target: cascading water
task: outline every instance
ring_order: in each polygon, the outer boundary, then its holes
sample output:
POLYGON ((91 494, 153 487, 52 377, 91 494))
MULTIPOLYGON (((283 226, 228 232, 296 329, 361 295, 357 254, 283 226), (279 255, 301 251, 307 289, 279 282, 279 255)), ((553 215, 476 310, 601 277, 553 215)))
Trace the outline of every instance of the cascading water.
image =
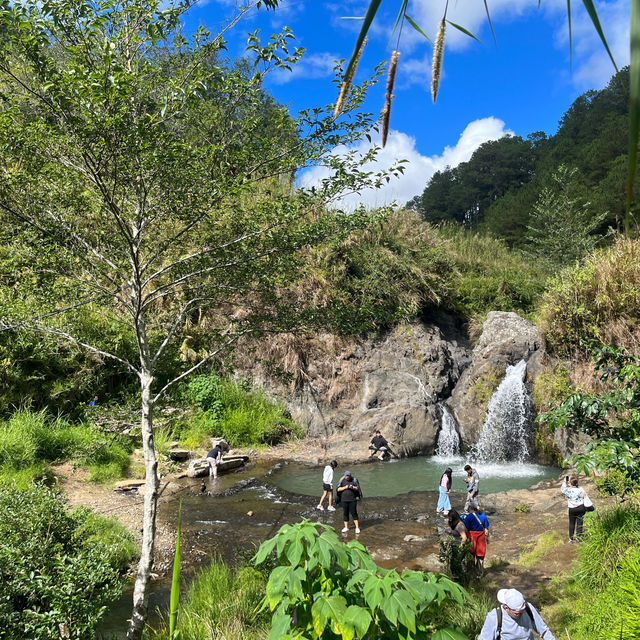
POLYGON ((459 454, 459 449, 460 439, 456 429, 456 422, 446 405, 442 404, 441 407, 442 411, 441 428, 439 434, 435 453, 439 456, 446 457, 452 457, 459 454))
POLYGON ((515 365, 507 367, 505 377, 489 401, 486 418, 479 440, 472 450, 473 458, 482 461, 511 461, 522 462, 527 458, 528 452, 530 400, 524 382, 526 370, 526 362, 522 360, 515 365))

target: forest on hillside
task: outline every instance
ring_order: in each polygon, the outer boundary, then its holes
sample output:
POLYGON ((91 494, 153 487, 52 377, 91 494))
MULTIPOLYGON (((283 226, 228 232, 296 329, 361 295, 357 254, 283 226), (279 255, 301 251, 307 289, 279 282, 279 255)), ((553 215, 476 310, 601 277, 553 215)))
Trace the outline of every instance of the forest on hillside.
MULTIPOLYGON (((628 164, 629 96, 629 70, 628 66, 613 76, 606 87, 600 90, 590 90, 578 97, 560 119, 557 132, 549 137, 543 132, 532 132, 527 137, 509 136, 485 143, 476 150, 469 161, 436 173, 425 187, 424 191, 407 203, 407 207, 418 212, 423 219, 434 224, 453 222, 504 239, 508 246, 525 249, 541 258, 556 263, 570 263, 586 251, 601 243, 610 230, 620 231, 625 212, 625 184, 628 164), (568 242, 568 237, 576 238, 580 241, 568 242)), ((635 192, 640 192, 640 180, 636 179, 635 192)), ((638 211, 636 203, 633 214, 638 211)))

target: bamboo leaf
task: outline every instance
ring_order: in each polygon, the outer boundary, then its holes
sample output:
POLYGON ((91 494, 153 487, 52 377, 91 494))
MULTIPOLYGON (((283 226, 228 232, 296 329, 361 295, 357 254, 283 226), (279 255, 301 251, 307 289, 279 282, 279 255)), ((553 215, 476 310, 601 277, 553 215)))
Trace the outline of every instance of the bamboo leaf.
POLYGON ((572 27, 571 4, 571 0, 567 0, 567 8, 568 24, 569 38, 570 60, 570 67, 572 67, 572 27))
POLYGON ((402 2, 392 30, 389 42, 390 43, 397 28, 402 18, 406 11, 408 0, 402 0, 402 2))
POLYGON ((487 0, 484 0, 484 4, 487 17, 488 21, 494 41, 497 45, 497 42, 490 14, 488 5, 487 0))
POLYGON ((451 25, 453 27, 457 29, 466 35, 472 38, 481 43, 481 40, 469 31, 460 25, 456 24, 449 20, 447 20, 447 23, 451 25))
POLYGON ((371 0, 370 4, 365 15, 362 27, 357 39, 356 43, 345 73, 345 78, 350 78, 353 72, 359 54, 377 11, 381 3, 381 0, 371 0))
POLYGON ((420 34, 425 38, 426 38, 429 43, 433 44, 433 42, 423 31, 411 17, 407 14, 405 14, 405 17, 409 24, 420 34))
MULTIPOLYGON (((602 42, 612 62, 617 73, 619 70, 610 50, 596 11, 593 0, 583 0, 583 3, 602 42)), ((632 13, 635 0, 632 0, 632 13)))
POLYGON ((175 550, 171 588, 170 601, 169 628, 169 634, 170 640, 177 640, 177 633, 176 628, 179 604, 181 563, 181 501, 179 507, 176 542, 176 546, 175 550))
POLYGON ((630 115, 629 159, 625 219, 625 233, 629 234, 631 221, 631 207, 633 195, 633 185, 637 167, 638 153, 638 146, 640 134, 640 8, 638 0, 632 0, 631 5, 630 34, 630 115))

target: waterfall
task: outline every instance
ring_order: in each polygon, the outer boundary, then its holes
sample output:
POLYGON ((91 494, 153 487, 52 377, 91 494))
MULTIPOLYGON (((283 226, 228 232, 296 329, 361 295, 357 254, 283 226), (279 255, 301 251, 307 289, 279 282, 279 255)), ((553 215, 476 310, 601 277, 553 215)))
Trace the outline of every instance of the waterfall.
POLYGON ((442 404, 441 407, 442 411, 441 428, 439 432, 437 444, 435 452, 437 456, 448 457, 452 457, 459 454, 459 443, 460 439, 456 429, 456 422, 446 405, 442 404))
POLYGON ((515 365, 507 367, 505 377, 489 401, 486 417, 479 440, 472 450, 473 458, 482 461, 514 461, 521 462, 525 460, 528 454, 530 400, 524 382, 526 370, 526 362, 522 360, 515 365))

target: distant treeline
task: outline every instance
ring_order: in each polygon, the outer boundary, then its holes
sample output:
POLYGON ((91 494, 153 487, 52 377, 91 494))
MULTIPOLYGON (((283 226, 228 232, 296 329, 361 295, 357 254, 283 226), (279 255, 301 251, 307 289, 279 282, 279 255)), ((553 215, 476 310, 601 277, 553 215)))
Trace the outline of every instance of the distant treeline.
POLYGON ((575 208, 597 222, 590 233, 600 237, 610 228, 619 229, 624 217, 628 152, 629 106, 629 69, 625 68, 611 78, 607 87, 599 91, 591 90, 578 97, 562 117, 556 134, 549 137, 543 132, 530 133, 525 140, 518 136, 509 136, 482 144, 467 163, 435 173, 422 193, 406 204, 430 223, 454 221, 480 231, 488 231, 504 239, 512 247, 527 247, 531 240, 531 219, 536 207, 545 197, 544 189, 562 189, 575 208), (565 170, 562 183, 558 188, 557 172, 562 166, 565 170))

